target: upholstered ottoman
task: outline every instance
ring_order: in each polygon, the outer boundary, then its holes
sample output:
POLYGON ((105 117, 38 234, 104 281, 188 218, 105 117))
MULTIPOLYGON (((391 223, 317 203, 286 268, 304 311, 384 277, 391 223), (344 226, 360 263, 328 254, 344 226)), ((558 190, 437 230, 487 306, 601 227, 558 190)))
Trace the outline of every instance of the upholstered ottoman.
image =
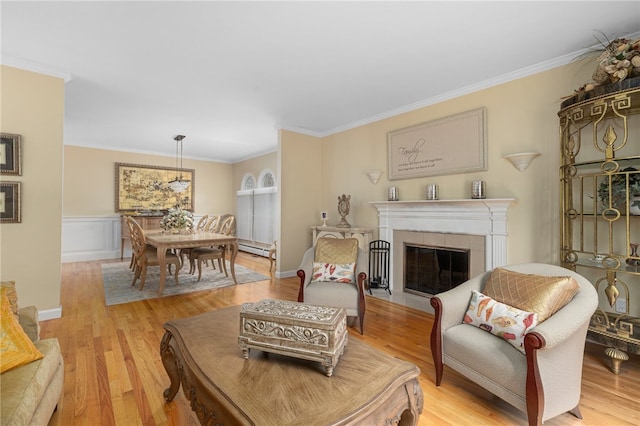
POLYGON ((254 348, 269 352, 320 362, 325 367, 327 376, 331 376, 340 356, 342 355, 348 339, 345 310, 341 308, 322 307, 295 302, 269 299, 254 303, 246 303, 242 305, 240 315, 240 333, 238 341, 244 358, 248 359, 250 349, 254 348))

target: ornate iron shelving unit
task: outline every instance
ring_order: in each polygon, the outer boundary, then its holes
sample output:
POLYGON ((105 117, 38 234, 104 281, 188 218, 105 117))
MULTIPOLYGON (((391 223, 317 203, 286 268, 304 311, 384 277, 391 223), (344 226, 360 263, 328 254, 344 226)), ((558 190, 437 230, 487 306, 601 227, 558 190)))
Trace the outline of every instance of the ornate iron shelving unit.
POLYGON ((591 279, 601 299, 599 308, 591 319, 588 338, 607 347, 604 353, 611 359, 612 371, 618 375, 622 361, 628 359, 627 351, 640 355, 640 257, 636 251, 640 242, 640 211, 635 211, 634 186, 640 187, 640 76, 622 82, 597 88, 591 92, 580 94, 564 101, 558 114, 560 122, 561 160, 560 172, 561 188, 561 262, 564 267, 576 271, 591 279))

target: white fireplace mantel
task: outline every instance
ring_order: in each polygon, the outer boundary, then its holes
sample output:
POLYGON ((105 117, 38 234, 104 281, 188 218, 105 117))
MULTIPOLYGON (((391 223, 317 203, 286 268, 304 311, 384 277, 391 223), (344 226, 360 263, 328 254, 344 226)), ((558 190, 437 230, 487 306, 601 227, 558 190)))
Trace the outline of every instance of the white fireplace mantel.
POLYGON ((507 264, 507 230, 508 208, 517 200, 513 198, 500 198, 496 199, 425 200, 407 201, 379 201, 369 202, 378 210, 379 222, 379 238, 390 242, 393 248, 393 240, 394 230, 445 233, 476 235, 484 236, 485 242, 485 269, 489 270, 507 264))

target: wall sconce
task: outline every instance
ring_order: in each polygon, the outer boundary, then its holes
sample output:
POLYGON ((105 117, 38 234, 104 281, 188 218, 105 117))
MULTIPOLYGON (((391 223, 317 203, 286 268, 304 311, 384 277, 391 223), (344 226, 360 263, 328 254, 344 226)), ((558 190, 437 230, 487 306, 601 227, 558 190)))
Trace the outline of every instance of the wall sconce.
POLYGON ((517 169, 522 172, 522 171, 526 170, 529 165, 534 158, 540 155, 540 153, 534 152, 524 152, 522 153, 516 153, 504 156, 504 158, 510 161, 513 166, 517 169))
POLYGON ((383 172, 381 171, 367 171, 366 173, 369 179, 373 184, 377 184, 383 172))

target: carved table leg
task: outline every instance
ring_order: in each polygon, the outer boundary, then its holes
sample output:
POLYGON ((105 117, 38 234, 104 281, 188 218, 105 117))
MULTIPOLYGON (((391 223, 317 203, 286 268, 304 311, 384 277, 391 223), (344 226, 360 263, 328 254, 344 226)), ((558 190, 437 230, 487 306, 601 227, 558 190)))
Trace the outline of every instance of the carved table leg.
POLYGON ((162 393, 167 402, 171 402, 179 390, 180 384, 180 368, 178 362, 178 360, 175 355, 174 349, 170 344, 173 335, 168 331, 166 331, 161 342, 160 352, 162 361, 166 371, 170 379, 170 386, 162 393))
POLYGON ((331 377, 333 373, 334 367, 333 365, 328 365, 326 366, 325 367, 326 373, 325 373, 327 377, 331 377))
POLYGON ((230 265, 231 273, 234 283, 237 284, 237 281, 235 273, 235 261, 237 256, 238 250, 238 245, 237 240, 236 240, 229 244, 230 252, 230 265))
POLYGON ((417 419, 419 418, 423 410, 424 402, 424 397, 423 392, 417 379, 412 383, 412 389, 413 393, 411 398, 410 396, 411 405, 411 409, 414 415, 414 418, 417 419))

